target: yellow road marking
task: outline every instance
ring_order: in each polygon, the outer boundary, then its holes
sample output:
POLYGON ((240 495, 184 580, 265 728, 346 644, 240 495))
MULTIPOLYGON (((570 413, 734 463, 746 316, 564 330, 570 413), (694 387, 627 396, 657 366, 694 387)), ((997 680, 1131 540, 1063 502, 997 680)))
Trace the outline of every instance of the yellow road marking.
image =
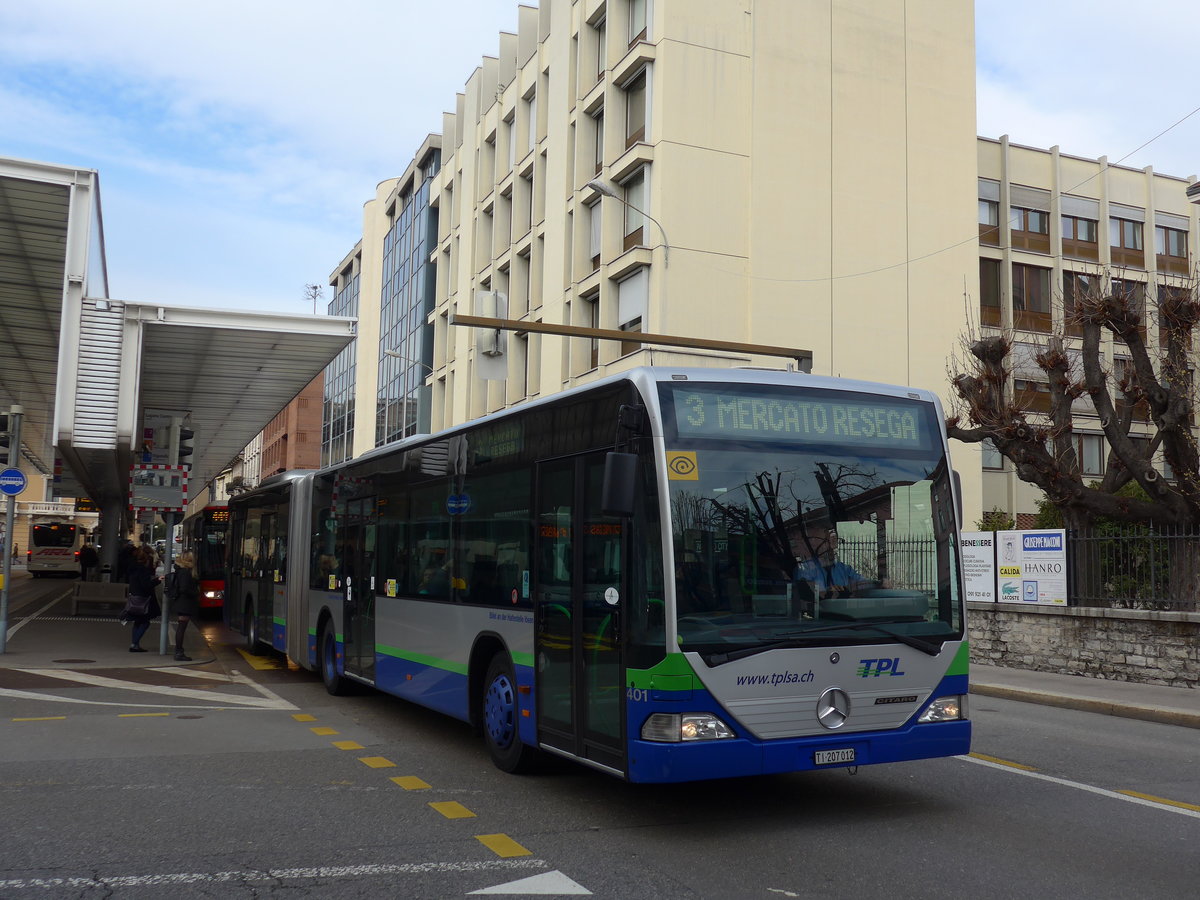
POLYGON ((994 757, 979 753, 971 752, 969 756, 999 765, 1005 766, 1019 770, 1032 772, 1037 771, 1035 767, 1030 766, 994 757))
POLYGON ((385 757, 363 757, 358 760, 371 768, 382 768, 393 767, 396 765, 385 757))
POLYGON ((49 721, 58 720, 65 720, 67 716, 51 716, 49 717, 30 717, 14 718, 10 721, 17 722, 49 721))
POLYGON ((430 802, 429 806, 447 818, 452 819, 475 817, 477 815, 456 801, 445 801, 443 802, 430 802))
POLYGON ((420 778, 416 776, 396 776, 389 779, 406 790, 415 790, 430 789, 430 785, 420 778))
POLYGON ((317 726, 310 729, 315 735, 326 736, 339 734, 340 732, 333 728, 325 726, 317 726))
POLYGON ((362 745, 354 741, 340 741, 336 742, 332 742, 335 747, 342 750, 358 750, 365 749, 362 745))
POLYGON ((292 718, 298 722, 311 722, 316 721, 316 717, 310 714, 293 714, 292 718))
POLYGON ((499 856, 504 857, 529 856, 533 853, 505 834, 491 834, 489 835, 477 835, 476 839, 499 856))
POLYGON ((156 713, 148 713, 126 714, 118 714, 118 717, 163 717, 171 715, 166 712, 158 712, 156 713))
POLYGON ((281 668, 280 662, 272 657, 262 657, 253 655, 241 648, 236 648, 249 666, 256 670, 268 670, 281 668))
POLYGON ((1174 807, 1196 811, 1200 811, 1200 805, 1191 804, 1172 800, 1130 790, 1121 790, 1116 793, 1118 793, 1174 807))

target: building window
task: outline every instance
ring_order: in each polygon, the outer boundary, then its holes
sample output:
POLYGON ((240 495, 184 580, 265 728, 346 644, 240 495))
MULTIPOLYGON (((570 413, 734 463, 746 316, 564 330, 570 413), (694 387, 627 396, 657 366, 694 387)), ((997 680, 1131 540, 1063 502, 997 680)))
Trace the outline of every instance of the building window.
MULTIPOLYGON (((619 328, 623 331, 642 331, 642 324, 645 318, 648 300, 648 268, 642 266, 617 284, 617 307, 619 328)), ((641 345, 636 342, 622 342, 621 351, 623 355, 638 349, 641 345)))
POLYGON ((646 186, 645 168, 639 170, 622 184, 624 204, 624 250, 643 245, 644 214, 640 211, 645 208, 646 186))
POLYGON ((634 144, 645 139, 646 131, 647 105, 646 100, 647 75, 644 69, 625 86, 626 100, 626 149, 634 144))
POLYGON ((537 139, 537 99, 536 94, 531 94, 526 103, 527 125, 527 149, 531 151, 536 147, 537 139))
POLYGON ((649 0, 629 0, 629 41, 630 45, 646 37, 647 33, 648 13, 648 6, 649 0))
POLYGON ((1145 307, 1145 283, 1124 279, 1112 279, 1111 286, 1111 292, 1113 296, 1123 298, 1131 310, 1136 313, 1139 318, 1137 329, 1144 342, 1146 334, 1145 307))
POLYGON ((601 173, 603 167, 604 153, 604 116, 602 108, 594 117, 595 130, 594 133, 594 170, 597 175, 601 173))
POLYGON ((1061 219, 1062 225, 1062 234, 1063 256, 1097 261, 1099 257, 1098 238, 1098 221, 1075 216, 1063 215, 1061 219))
POLYGON ((978 202, 979 240, 983 244, 994 246, 999 246, 1000 241, 999 234, 999 202, 980 198, 978 202))
MULTIPOLYGON (((1173 286, 1159 284, 1157 291, 1156 317, 1159 331, 1159 346, 1163 348, 1168 347, 1171 327, 1163 312, 1164 307, 1168 307, 1189 300, 1192 292, 1190 288, 1183 286, 1173 286)), ((1191 332, 1179 329, 1184 348, 1190 350, 1192 346, 1191 332)))
POLYGON ((1012 207, 1010 211, 1011 244, 1013 248, 1048 253, 1050 248, 1049 239, 1049 213, 1040 210, 1018 207, 1012 207))
POLYGON ((1029 379, 1015 378, 1014 383, 1015 401, 1020 408, 1027 411, 1046 414, 1050 413, 1051 399, 1049 383, 1029 379))
POLYGON ((995 259, 981 258, 979 262, 980 294, 980 310, 981 324, 986 325, 999 326, 1001 322, 1001 262, 995 259))
POLYGON ((595 25, 597 56, 597 79, 602 78, 607 68, 606 20, 602 19, 595 25))
POLYGON ((1004 458, 991 439, 985 439, 981 444, 983 463, 983 468, 987 470, 1003 470, 1004 466, 1004 458))
POLYGON ((1113 264, 1141 267, 1145 265, 1143 245, 1143 223, 1126 219, 1112 217, 1109 221, 1111 259, 1113 264))
POLYGON ((1089 434, 1077 434, 1075 438, 1076 442, 1076 448, 1082 475, 1086 477, 1101 477, 1104 473, 1104 466, 1106 455, 1106 443, 1103 435, 1089 434))
MULTIPOLYGON (((599 330, 600 324, 599 291, 583 298, 588 316, 588 327, 599 330)), ((590 368, 595 369, 599 364, 599 352, 600 342, 598 338, 590 338, 589 343, 589 350, 590 368)))
POLYGON ((602 241, 602 202, 598 199, 589 208, 589 251, 593 270, 598 269, 601 261, 602 241))
POLYGON ((1188 235, 1187 231, 1161 226, 1155 227, 1156 259, 1157 269, 1175 274, 1188 274, 1187 255, 1188 235))
POLYGON ((1014 264, 1012 268, 1013 276, 1013 298, 1014 324, 1017 328, 1034 331, 1049 332, 1051 327, 1050 302, 1050 269, 1020 264, 1014 264))
POLYGON ((1082 336, 1082 326, 1077 319, 1079 302, 1088 297, 1095 290, 1095 281, 1094 276, 1069 271, 1063 273, 1063 289, 1064 323, 1067 334, 1073 336, 1082 336))

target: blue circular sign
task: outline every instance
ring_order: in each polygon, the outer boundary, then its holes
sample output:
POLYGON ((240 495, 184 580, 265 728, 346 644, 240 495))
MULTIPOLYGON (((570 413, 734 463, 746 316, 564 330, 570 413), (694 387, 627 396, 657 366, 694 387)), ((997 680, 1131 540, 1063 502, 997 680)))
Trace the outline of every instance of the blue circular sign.
POLYGON ((469 494, 464 493, 462 494, 452 494, 447 498, 446 505, 447 510, 450 515, 461 515, 470 511, 472 504, 471 498, 469 494))
POLYGON ((27 478, 21 470, 16 468, 7 468, 0 472, 0 493, 10 496, 15 496, 23 492, 27 485, 27 478))

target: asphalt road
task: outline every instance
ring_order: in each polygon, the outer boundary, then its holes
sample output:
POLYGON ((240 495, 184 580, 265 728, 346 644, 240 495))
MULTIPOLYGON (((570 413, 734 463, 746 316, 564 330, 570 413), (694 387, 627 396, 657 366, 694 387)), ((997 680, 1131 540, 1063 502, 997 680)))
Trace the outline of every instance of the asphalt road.
POLYGON ((627 898, 831 898, 866 897, 1177 898, 1193 896, 1200 881, 1200 751, 1194 730, 987 698, 974 698, 975 757, 784 776, 668 786, 634 786, 561 761, 528 778, 501 774, 464 724, 379 694, 329 698, 315 675, 279 668, 258 670, 230 645, 236 638, 210 623, 218 653, 217 664, 75 681, 61 673, 6 673, 0 689, 0 897, 461 897, 469 894, 627 898))

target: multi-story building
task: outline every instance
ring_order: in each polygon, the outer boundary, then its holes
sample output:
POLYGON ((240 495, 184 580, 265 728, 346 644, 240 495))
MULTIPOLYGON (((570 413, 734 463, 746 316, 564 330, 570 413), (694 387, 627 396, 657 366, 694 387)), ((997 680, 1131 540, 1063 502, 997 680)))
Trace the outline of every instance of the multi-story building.
MULTIPOLYGON (((979 284, 977 323, 983 334, 1004 331, 1013 335, 1013 388, 1025 408, 1043 412, 1049 409, 1049 385, 1034 358, 1051 333, 1065 336, 1069 355, 1078 353, 1081 332, 1068 315, 1076 295, 1098 285, 1126 293, 1142 310, 1150 346, 1161 344, 1155 303, 1165 292, 1190 285, 1197 248, 1197 206, 1187 200, 1187 186, 1196 179, 1160 175, 1150 168, 1134 169, 1061 153, 1057 147, 1045 150, 1013 145, 1004 136, 998 140, 978 138, 979 284)), ((1013 468, 992 446, 983 446, 983 509, 1009 512, 1021 526, 1031 522, 1041 491, 1018 479, 1013 468)), ((1085 478, 1102 477, 1108 448, 1094 410, 1086 397, 1075 402, 1076 448, 1085 478)), ((1117 378, 1129 359, 1129 349, 1105 331, 1101 350, 1106 364, 1117 378)), ((1135 406, 1134 428, 1143 429, 1135 406)))
POLYGON ((323 408, 323 373, 307 385, 262 431, 261 477, 296 469, 311 469, 320 467, 320 442, 323 408))
POLYGON ((669 350, 633 343, 517 333, 509 343, 507 380, 482 381, 472 331, 450 325, 452 313, 472 313, 480 290, 507 294, 509 318, 811 349, 814 372, 925 386, 947 394, 946 356, 960 334, 963 293, 975 294, 978 265, 970 193, 976 184, 973 29, 971 4, 855 1, 735 3, 724 0, 544 0, 537 9, 521 7, 517 34, 502 35, 498 57, 483 59, 444 124, 443 159, 432 197, 439 214, 431 424, 434 429, 643 363, 783 366, 782 360, 748 354, 669 350))

